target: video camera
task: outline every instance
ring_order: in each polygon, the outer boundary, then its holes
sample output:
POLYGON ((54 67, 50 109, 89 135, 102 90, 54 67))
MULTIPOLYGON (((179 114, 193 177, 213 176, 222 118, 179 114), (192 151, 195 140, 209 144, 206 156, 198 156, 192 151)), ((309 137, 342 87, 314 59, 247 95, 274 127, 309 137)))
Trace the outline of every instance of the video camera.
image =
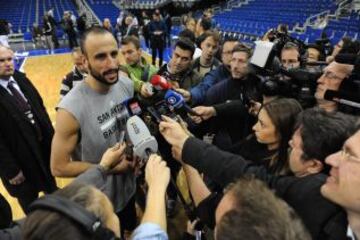
POLYGON ((278 56, 280 55, 282 47, 289 41, 292 41, 299 44, 300 55, 305 50, 305 46, 302 42, 282 33, 277 33, 276 36, 279 37, 272 42, 257 41, 253 55, 250 62, 258 75, 262 76, 265 81, 277 81, 272 84, 266 83, 263 84, 263 93, 266 97, 266 93, 274 94, 276 93, 282 96, 294 98, 298 100, 304 108, 312 107, 315 103, 315 99, 314 95, 317 84, 317 80, 321 75, 321 71, 316 72, 312 72, 306 69, 301 68, 287 69, 282 67, 278 56), (282 80, 281 77, 286 75, 287 79, 282 80), (278 87, 280 89, 273 89, 278 87), (266 89, 271 87, 272 89, 266 89))

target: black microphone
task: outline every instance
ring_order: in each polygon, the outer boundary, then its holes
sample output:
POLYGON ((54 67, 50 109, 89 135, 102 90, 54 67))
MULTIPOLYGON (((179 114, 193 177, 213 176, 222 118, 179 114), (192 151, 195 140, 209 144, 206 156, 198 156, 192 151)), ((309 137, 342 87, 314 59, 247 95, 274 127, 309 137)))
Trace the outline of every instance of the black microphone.
POLYGON ((340 53, 335 56, 335 62, 342 64, 344 64, 355 65, 359 57, 360 60, 360 55, 348 53, 340 53))
POLYGON ((306 62, 306 65, 311 66, 326 66, 329 64, 327 62, 323 61, 315 61, 311 62, 306 62))
POLYGON ((331 90, 326 90, 324 95, 324 99, 330 101, 332 101, 349 106, 360 109, 360 100, 358 96, 352 95, 344 92, 331 90))
POLYGON ((320 72, 309 72, 308 70, 299 68, 290 69, 288 70, 284 68, 281 68, 281 73, 289 77, 296 82, 299 83, 311 82, 316 84, 317 79, 323 74, 320 72))

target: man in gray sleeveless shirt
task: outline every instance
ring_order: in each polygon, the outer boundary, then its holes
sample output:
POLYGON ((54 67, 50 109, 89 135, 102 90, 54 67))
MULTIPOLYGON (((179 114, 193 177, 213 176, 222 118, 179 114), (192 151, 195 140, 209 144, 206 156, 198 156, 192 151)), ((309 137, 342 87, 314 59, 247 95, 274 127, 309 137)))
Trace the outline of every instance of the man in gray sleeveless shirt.
MULTIPOLYGON (((118 119, 123 107, 121 103, 125 100, 132 97, 134 93, 133 82, 129 79, 118 75, 119 65, 117 43, 112 34, 100 27, 93 27, 85 32, 82 38, 81 47, 85 57, 85 64, 90 72, 83 82, 77 85, 62 99, 57 108, 55 133, 52 144, 51 161, 51 170, 53 175, 59 177, 75 177, 98 164, 105 151, 116 144, 119 140, 119 132, 126 127, 124 119, 118 119)), ((125 159, 125 154, 122 154, 123 160, 111 170, 114 174, 108 177, 104 186, 100 188, 110 199, 114 206, 115 212, 119 212, 124 209, 134 194, 136 185, 133 170, 133 163, 125 159)))

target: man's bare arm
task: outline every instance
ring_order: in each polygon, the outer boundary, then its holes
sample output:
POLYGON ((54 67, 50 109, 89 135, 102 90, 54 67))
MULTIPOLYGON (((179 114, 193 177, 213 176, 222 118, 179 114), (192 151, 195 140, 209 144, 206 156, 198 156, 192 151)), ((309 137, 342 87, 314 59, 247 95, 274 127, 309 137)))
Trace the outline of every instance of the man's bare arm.
POLYGON ((51 171, 54 176, 59 177, 75 177, 89 169, 93 164, 83 161, 71 161, 71 154, 75 149, 78 139, 78 133, 80 128, 79 124, 72 114, 67 111, 63 109, 58 109, 56 119, 55 133, 52 141, 51 158, 51 171))

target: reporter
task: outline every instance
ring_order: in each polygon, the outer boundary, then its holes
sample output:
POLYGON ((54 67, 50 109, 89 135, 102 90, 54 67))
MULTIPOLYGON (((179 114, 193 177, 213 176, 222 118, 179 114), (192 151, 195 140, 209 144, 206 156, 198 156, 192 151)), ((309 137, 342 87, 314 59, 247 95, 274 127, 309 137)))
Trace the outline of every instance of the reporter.
POLYGON ((166 217, 165 196, 166 190, 170 180, 170 169, 166 166, 166 162, 162 160, 160 156, 156 155, 151 155, 147 163, 145 171, 145 178, 148 185, 148 189, 147 202, 145 212, 142 221, 141 225, 134 231, 132 238, 134 240, 150 239, 159 240, 164 239, 168 239, 166 232, 167 228, 166 217))
POLYGON ((355 119, 340 113, 327 113, 319 109, 310 109, 303 112, 300 117, 297 128, 290 143, 292 149, 289 162, 292 175, 284 176, 275 176, 269 173, 265 167, 254 166, 251 162, 246 161, 243 157, 224 152, 209 144, 188 136, 176 122, 167 118, 160 125, 160 130, 164 137, 172 146, 174 157, 183 163, 189 164, 219 184, 224 187, 238 177, 250 174, 263 181, 291 206, 296 210, 314 239, 344 239, 346 230, 346 220, 342 209, 320 195, 320 188, 325 181, 327 169, 324 165, 325 157, 339 150, 347 137, 354 131, 355 119), (218 163, 221 158, 221 164, 218 163))
MULTIPOLYGON (((297 116, 302 110, 301 106, 296 100, 292 99, 280 98, 268 102, 261 107, 258 116, 257 122, 252 128, 254 132, 249 135, 243 140, 228 148, 227 151, 243 156, 246 159, 248 159, 259 165, 265 165, 270 172, 276 174, 285 174, 288 170, 288 166, 287 162, 288 154, 288 143, 291 137, 297 116)), ((216 112, 215 107, 201 107, 203 106, 194 108, 195 111, 200 114, 205 119, 216 112)), ((197 121, 199 117, 194 116, 193 118, 197 121)))
MULTIPOLYGON (((70 217, 63 214, 50 208, 45 209, 37 209, 31 212, 25 220, 25 222, 22 228, 23 234, 24 240, 41 239, 45 240, 49 239, 54 240, 60 239, 65 240, 80 239, 78 240, 92 239, 95 237, 89 231, 85 231, 84 227, 79 224, 76 224, 70 217)), ((102 226, 106 228, 117 237, 120 237, 119 219, 115 214, 112 204, 104 194, 92 186, 75 182, 55 192, 54 195, 65 200, 73 202, 74 207, 81 208, 90 213, 99 219, 102 226)))
POLYGON ((358 203, 360 196, 359 191, 354 190, 360 185, 360 151, 359 147, 360 143, 360 125, 357 132, 353 135, 345 142, 342 150, 327 157, 325 161, 331 166, 331 171, 326 183, 321 188, 322 195, 328 199, 338 204, 344 208, 347 214, 347 218, 349 223, 348 230, 348 238, 354 240, 360 237, 360 207, 358 203))

